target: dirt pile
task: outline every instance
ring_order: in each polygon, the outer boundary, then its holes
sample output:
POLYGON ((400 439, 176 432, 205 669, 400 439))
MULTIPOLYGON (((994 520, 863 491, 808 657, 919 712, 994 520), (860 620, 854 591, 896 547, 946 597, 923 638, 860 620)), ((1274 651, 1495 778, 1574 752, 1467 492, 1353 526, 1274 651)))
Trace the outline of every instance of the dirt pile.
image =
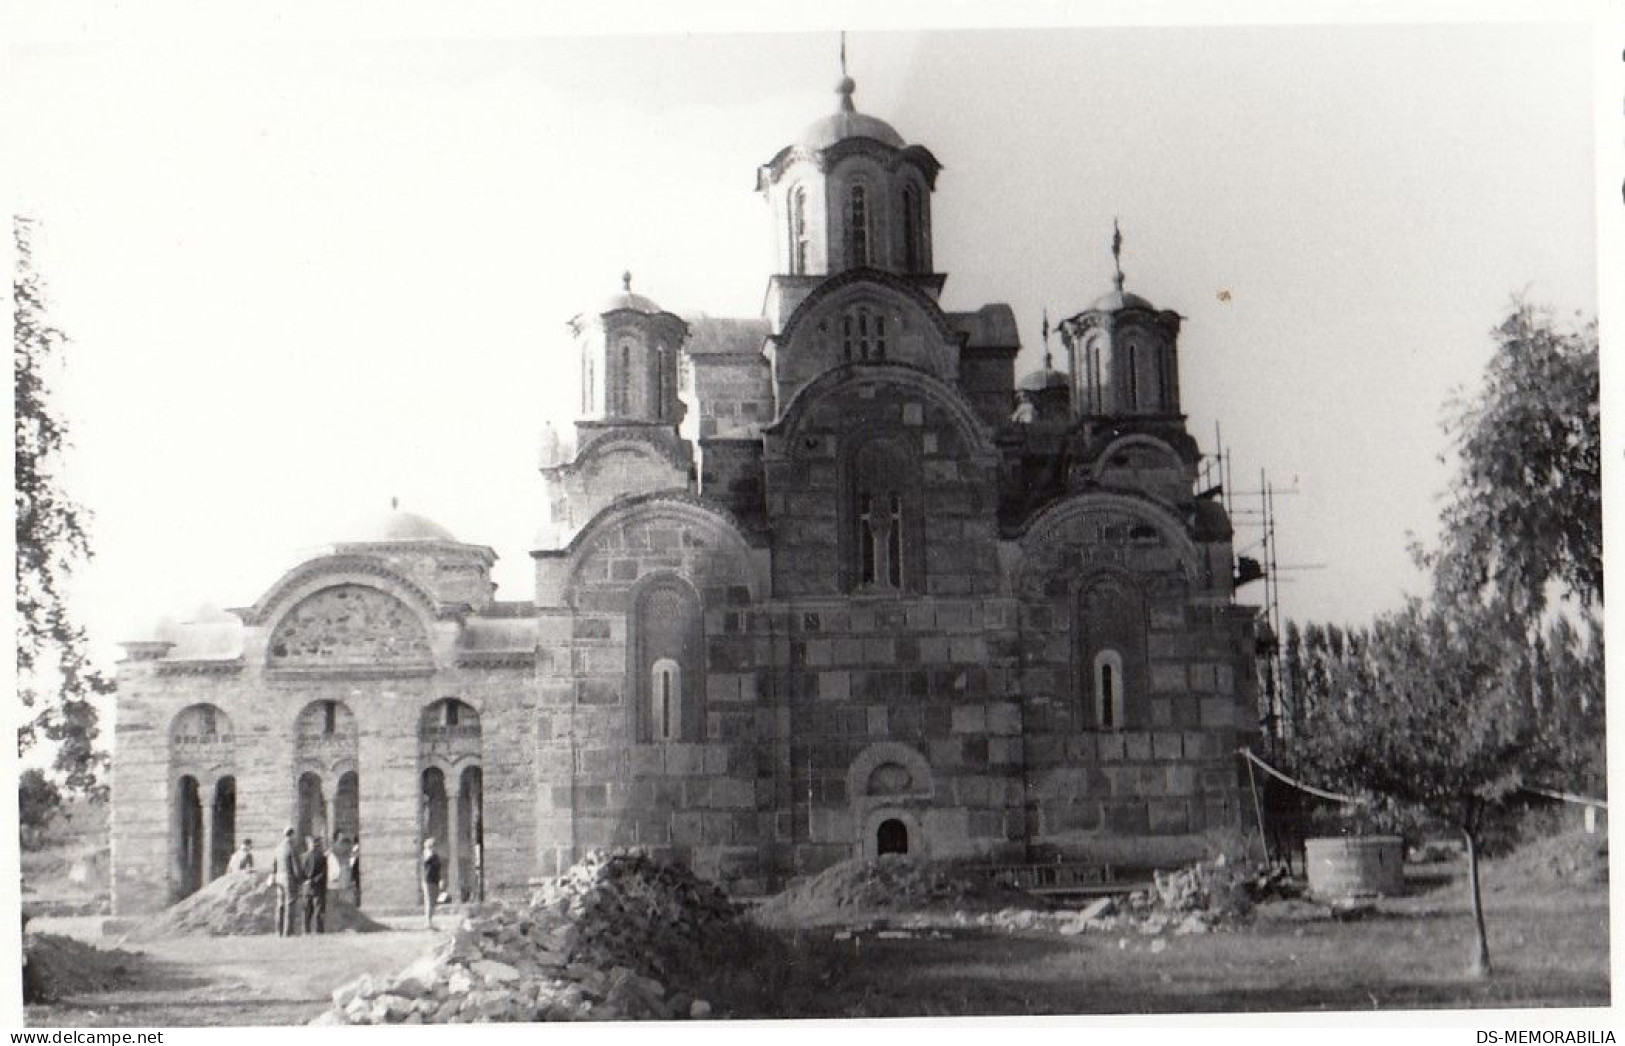
MULTIPOLYGON (((276 891, 265 875, 251 872, 239 872, 223 875, 183 900, 137 924, 129 933, 130 939, 188 936, 265 935, 275 933, 276 891)), ((350 905, 347 898, 335 891, 328 891, 325 921, 326 932, 375 932, 386 928, 350 905)), ((302 925, 302 907, 298 921, 302 925)))
POLYGON ((1546 837, 1522 844, 1506 857, 1486 862, 1484 876, 1488 887, 1500 892, 1524 889, 1534 883, 1570 886, 1590 886, 1606 884, 1608 880, 1608 843, 1606 833, 1588 834, 1582 831, 1573 831, 1546 837))
POLYGON ((849 922, 856 918, 924 912, 988 912, 1019 905, 1030 910, 1049 907, 1039 900, 1016 889, 960 874, 950 865, 904 855, 887 855, 876 858, 846 860, 796 884, 757 907, 751 917, 763 926, 805 926, 849 922))
POLYGON ((710 1004, 681 990, 681 977, 703 967, 705 954, 725 941, 733 923, 734 907, 720 890, 681 867, 656 861, 638 850, 595 851, 557 881, 538 891, 528 906, 496 904, 464 920, 451 939, 391 979, 362 978, 334 992, 333 1008, 316 1021, 325 1024, 438 1023, 684 1018, 709 1016, 710 1004))
POLYGON ((117 949, 103 950, 65 936, 29 933, 25 935, 24 948, 23 987, 24 1002, 29 1004, 51 1002, 82 994, 118 988, 130 980, 137 955, 117 949))

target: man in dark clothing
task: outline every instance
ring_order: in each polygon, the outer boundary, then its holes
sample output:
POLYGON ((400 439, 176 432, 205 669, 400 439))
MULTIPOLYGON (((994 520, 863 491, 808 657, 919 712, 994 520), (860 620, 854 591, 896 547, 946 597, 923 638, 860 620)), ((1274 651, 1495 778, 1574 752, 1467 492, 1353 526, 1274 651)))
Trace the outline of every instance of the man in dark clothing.
POLYGON ((305 934, 325 932, 325 917, 328 877, 327 856, 318 837, 311 837, 304 859, 304 888, 305 892, 304 929, 305 934))
POLYGON ((425 840, 421 865, 421 882, 424 902, 425 922, 428 929, 434 929, 433 918, 437 899, 441 888, 442 862, 435 850, 435 840, 431 838, 425 840))
POLYGON ((349 859, 349 878, 354 906, 359 909, 362 903, 361 861, 359 845, 359 839, 357 839, 352 846, 349 859))
POLYGON ((296 905, 302 874, 301 863, 295 850, 294 829, 288 826, 273 854, 272 867, 272 881, 276 891, 276 914, 277 932, 279 936, 293 936, 296 923, 296 905))

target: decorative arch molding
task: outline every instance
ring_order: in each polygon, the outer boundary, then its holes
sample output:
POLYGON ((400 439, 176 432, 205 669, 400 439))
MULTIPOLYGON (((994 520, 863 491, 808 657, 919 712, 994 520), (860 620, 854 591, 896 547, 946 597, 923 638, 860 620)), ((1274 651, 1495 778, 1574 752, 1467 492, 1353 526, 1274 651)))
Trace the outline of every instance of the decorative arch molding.
MULTIPOLYGON (((566 560, 565 573, 567 590, 574 591, 579 587, 581 566, 598 550, 600 539, 620 527, 631 523, 648 524, 671 523, 695 528, 716 543, 712 548, 745 556, 753 552, 736 518, 724 509, 696 495, 674 490, 640 495, 618 499, 598 512, 577 534, 562 554, 566 560)), ((741 580, 748 585, 752 599, 761 598, 760 586, 754 571, 745 571, 741 580)))
POLYGON ((216 704, 200 701, 182 708, 170 721, 168 735, 170 774, 172 779, 184 774, 189 774, 199 779, 200 785, 220 775, 233 773, 235 742, 230 716, 216 704))
POLYGON ((891 384, 915 393, 943 409, 953 422, 970 462, 985 467, 994 466, 1000 458, 988 430, 953 385, 919 368, 903 363, 871 361, 843 364, 825 372, 797 390, 779 421, 763 431, 783 440, 791 458, 795 456, 801 428, 819 401, 834 392, 867 384, 891 384))
POLYGON ((682 441, 672 437, 673 423, 644 428, 621 425, 596 435, 577 451, 573 459, 548 471, 561 475, 573 475, 585 470, 600 456, 617 452, 629 452, 663 464, 668 464, 685 475, 693 468, 693 462, 683 451, 682 441))
POLYGON ((1146 434, 1131 434, 1116 438, 1107 444, 1096 458, 1091 470, 1091 475, 1096 481, 1111 464, 1112 457, 1122 451, 1134 448, 1146 448, 1166 460, 1162 467, 1183 470, 1187 465, 1174 447, 1166 441, 1146 434))
POLYGON ((440 619, 460 619, 470 609, 463 603, 441 603, 423 585, 376 557, 354 554, 333 554, 309 560, 286 573, 252 607, 231 610, 249 626, 263 626, 280 617, 290 608, 321 589, 347 584, 375 588, 397 598, 419 613, 425 624, 440 619))
POLYGON ((326 579, 300 598, 290 602, 269 632, 266 651, 267 664, 274 669, 313 670, 354 666, 379 668, 433 666, 431 633, 420 609, 386 588, 375 584, 326 579))
POLYGON ((1158 536, 1176 553, 1186 580, 1194 582, 1202 579, 1203 557, 1181 523, 1165 508, 1148 498, 1119 492, 1095 490, 1072 495, 1041 510, 1020 531, 1018 541, 1023 563, 1021 571, 1024 575, 1045 558, 1045 553, 1067 546, 1086 543, 1073 537, 1090 518, 1114 514, 1127 515, 1155 529, 1158 536))
POLYGON ((929 321, 945 345, 960 346, 963 340, 961 333, 953 329, 941 309, 914 281, 893 273, 872 267, 856 267, 844 271, 821 282, 796 306, 779 333, 769 339, 780 347, 793 342, 801 325, 828 304, 838 305, 843 298, 849 296, 855 284, 877 286, 894 293, 916 307, 929 321))
POLYGON ((880 742, 863 749, 850 764, 846 777, 847 793, 854 805, 860 807, 877 802, 890 805, 906 802, 919 802, 931 799, 934 794, 934 779, 930 765, 925 756, 913 747, 897 742, 880 742), (875 790, 871 786, 877 771, 889 766, 896 766, 907 772, 908 784, 900 790, 875 790))

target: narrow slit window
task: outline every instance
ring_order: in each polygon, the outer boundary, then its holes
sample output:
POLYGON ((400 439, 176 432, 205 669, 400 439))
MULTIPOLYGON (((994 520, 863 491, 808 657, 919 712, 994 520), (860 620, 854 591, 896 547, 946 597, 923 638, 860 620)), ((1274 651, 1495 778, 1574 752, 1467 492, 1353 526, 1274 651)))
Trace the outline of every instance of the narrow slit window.
POLYGON ((851 262, 852 266, 867 266, 870 260, 867 204, 865 187, 861 185, 851 187, 849 215, 850 220, 851 262))
POLYGON ((872 514, 872 496, 866 492, 859 495, 859 543, 861 560, 860 571, 860 581, 865 584, 873 584, 876 578, 876 544, 875 521, 872 514))
POLYGON ((681 736, 681 669, 677 662, 668 658, 662 658, 653 664, 650 692, 652 706, 650 718, 652 740, 662 742, 678 741, 681 736))

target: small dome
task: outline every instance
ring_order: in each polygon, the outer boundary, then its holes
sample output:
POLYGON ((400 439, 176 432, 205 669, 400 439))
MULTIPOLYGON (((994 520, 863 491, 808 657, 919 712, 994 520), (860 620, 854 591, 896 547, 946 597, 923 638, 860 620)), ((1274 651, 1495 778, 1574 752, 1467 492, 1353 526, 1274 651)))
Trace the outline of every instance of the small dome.
POLYGON ((796 139, 797 146, 812 150, 823 150, 841 141, 854 138, 869 138, 894 148, 902 148, 905 144, 901 135, 885 121, 856 111, 852 99, 856 83, 849 77, 844 77, 837 86, 836 90, 841 99, 838 111, 807 126, 796 139))
POLYGON ((1067 374, 1050 368, 1045 368, 1029 373, 1020 380, 1018 387, 1020 391, 1029 392, 1035 392, 1058 388, 1063 389, 1070 389, 1070 381, 1067 374))
POLYGON ((377 519, 366 531, 360 540, 368 542, 457 542, 456 538, 444 528, 421 515, 397 509, 393 509, 377 519))
POLYGON ((618 311, 631 311, 649 315, 655 315, 666 311, 648 297, 630 292, 631 275, 629 271, 622 276, 623 291, 602 301, 596 311, 599 315, 603 315, 618 311))
POLYGON ((1116 311, 1127 308, 1137 308, 1155 311, 1155 307, 1146 299, 1136 294, 1119 290, 1114 290, 1096 299, 1091 308, 1092 310, 1105 312, 1116 311))

